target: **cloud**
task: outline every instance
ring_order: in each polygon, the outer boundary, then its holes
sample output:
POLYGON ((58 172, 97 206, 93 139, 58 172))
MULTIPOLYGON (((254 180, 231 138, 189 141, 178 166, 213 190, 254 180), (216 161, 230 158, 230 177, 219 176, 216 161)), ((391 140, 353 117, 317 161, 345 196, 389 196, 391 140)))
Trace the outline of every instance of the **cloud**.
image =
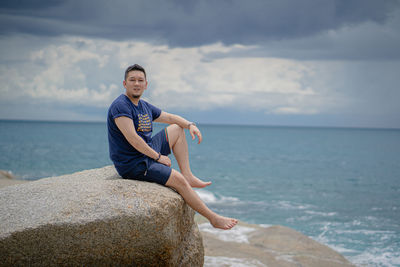
POLYGON ((192 107, 203 110, 226 107, 235 107, 239 110, 251 109, 270 113, 274 113, 276 108, 285 105, 295 106, 304 113, 310 113, 310 109, 316 106, 305 107, 310 105, 309 101, 317 94, 313 89, 306 85, 305 77, 312 74, 309 68, 298 62, 273 58, 246 58, 234 59, 228 58, 220 59, 210 62, 203 62, 195 50, 191 49, 173 49, 171 56, 180 55, 179 63, 158 58, 156 62, 149 62, 150 66, 157 63, 164 67, 165 71, 157 71, 154 78, 157 82, 157 88, 150 92, 153 101, 166 108, 185 109, 192 107), (198 58, 197 62, 192 59, 198 58))
POLYGON ((90 43, 92 47, 88 47, 88 49, 79 49, 76 45, 77 41, 72 38, 70 44, 54 45, 50 45, 39 50, 32 51, 29 60, 11 67, 7 65, 1 65, 1 71, 0 78, 2 85, 1 89, 3 98, 11 100, 23 97, 28 97, 33 100, 80 104, 91 106, 104 106, 108 104, 112 92, 117 89, 116 85, 112 83, 106 86, 100 81, 94 87, 88 88, 91 73, 86 73, 84 69, 88 65, 93 71, 103 68, 108 60, 106 55, 102 55, 96 51, 91 51, 95 48, 92 41, 85 43, 90 43))
POLYGON ((249 47, 236 45, 228 46, 219 43, 193 48, 171 48, 165 45, 157 45, 141 42, 118 42, 106 40, 71 37, 65 37, 55 43, 30 52, 29 60, 21 62, 15 61, 13 65, 1 64, 0 77, 2 101, 17 101, 22 98, 39 103, 60 103, 81 106, 107 108, 113 99, 123 92, 122 83, 124 68, 133 63, 142 64, 148 70, 149 88, 144 97, 165 110, 187 110, 193 108, 200 110, 210 110, 220 108, 235 108, 239 110, 250 110, 268 113, 287 113, 312 114, 325 111, 332 106, 327 102, 332 96, 326 86, 314 87, 315 71, 313 65, 287 59, 269 58, 224 58, 213 60, 204 60, 209 53, 237 51, 249 49, 249 47))
POLYGON ((0 30, 1 34, 23 33, 46 36, 57 36, 64 35, 97 37, 114 40, 137 40, 166 43, 171 47, 186 47, 211 44, 220 42, 227 45, 236 44, 260 44, 268 41, 308 37, 344 27, 370 22, 381 24, 385 23, 390 16, 391 12, 399 7, 399 2, 395 0, 384 0, 380 1, 370 0, 311 0, 295 1, 287 0, 271 1, 257 0, 245 1, 235 0, 213 1, 209 0, 199 1, 169 1, 159 0, 153 1, 139 0, 133 1, 123 0, 111 2, 107 0, 91 1, 42 1, 33 5, 31 1, 25 0, 16 2, 7 0, 0 3, 0 30))
POLYGON ((144 97, 167 111, 213 117, 213 122, 224 121, 232 114, 231 123, 240 122, 249 117, 253 118, 250 124, 268 117, 274 123, 282 118, 290 118, 289 123, 299 124, 296 119, 312 124, 312 117, 321 123, 328 117, 335 123, 342 121, 347 125, 358 120, 370 125, 399 125, 400 107, 395 100, 400 98, 398 73, 400 58, 400 10, 398 1, 345 0, 261 1, 252 0, 246 2, 234 0, 218 1, 103 1, 42 1, 38 4, 23 0, 17 2, 5 0, 0 3, 0 117, 31 118, 46 114, 47 118, 80 119, 104 119, 107 108, 113 99, 124 91, 122 81, 125 68, 132 63, 139 63, 147 69, 150 85, 144 97))
POLYGON ((274 57, 301 60, 325 60, 370 61, 391 61, 400 59, 400 9, 392 12, 391 16, 384 24, 368 21, 355 25, 344 26, 338 29, 324 31, 314 35, 288 39, 273 40, 259 45, 254 45, 246 50, 225 52, 227 51, 216 52, 208 55, 211 59, 229 57, 274 57))

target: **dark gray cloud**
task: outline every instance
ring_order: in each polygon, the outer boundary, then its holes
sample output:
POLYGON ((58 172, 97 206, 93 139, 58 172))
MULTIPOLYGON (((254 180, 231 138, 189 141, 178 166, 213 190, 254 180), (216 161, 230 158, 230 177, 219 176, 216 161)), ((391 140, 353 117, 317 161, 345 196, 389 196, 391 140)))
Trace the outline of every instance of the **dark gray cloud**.
POLYGON ((347 27, 334 31, 328 31, 306 37, 281 40, 272 40, 261 45, 245 49, 235 49, 228 52, 212 52, 206 55, 204 60, 211 61, 219 58, 240 57, 273 57, 294 59, 301 60, 339 60, 358 61, 362 60, 375 61, 392 61, 400 59, 400 13, 398 10, 396 18, 391 18, 384 26, 369 22, 351 27, 347 27))
POLYGON ((171 1, 157 0, 153 1, 141 0, 131 1, 127 0, 117 1, 100 0, 96 1, 55 1, 3 0, 0 4, 0 33, 4 35, 16 33, 26 33, 36 35, 52 36, 63 35, 77 35, 98 37, 119 40, 137 39, 150 40, 154 42, 166 42, 172 46, 194 46, 218 42, 226 44, 255 44, 278 40, 300 38, 310 36, 333 29, 338 29, 347 25, 355 25, 369 21, 377 23, 384 23, 390 16, 391 12, 399 7, 399 0, 304 0, 300 1, 284 0, 251 0, 247 1, 235 0, 214 1, 210 0, 195 1, 191 0, 182 1, 176 0, 171 1))

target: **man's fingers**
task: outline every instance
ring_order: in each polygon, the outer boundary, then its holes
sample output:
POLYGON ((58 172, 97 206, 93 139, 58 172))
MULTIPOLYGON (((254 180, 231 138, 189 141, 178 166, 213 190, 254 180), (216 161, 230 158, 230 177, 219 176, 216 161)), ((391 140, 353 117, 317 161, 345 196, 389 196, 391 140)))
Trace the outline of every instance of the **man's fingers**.
POLYGON ((161 163, 169 167, 171 167, 171 160, 166 156, 162 155, 162 160, 159 161, 159 163, 161 163))
POLYGON ((199 140, 198 139, 198 144, 200 144, 202 140, 202 136, 200 132, 199 132, 195 135, 197 135, 199 140))
POLYGON ((202 136, 200 131, 197 129, 193 129, 195 130, 191 130, 189 131, 193 141, 195 138, 195 136, 197 136, 199 140, 198 143, 199 144, 200 144, 202 140, 202 136))

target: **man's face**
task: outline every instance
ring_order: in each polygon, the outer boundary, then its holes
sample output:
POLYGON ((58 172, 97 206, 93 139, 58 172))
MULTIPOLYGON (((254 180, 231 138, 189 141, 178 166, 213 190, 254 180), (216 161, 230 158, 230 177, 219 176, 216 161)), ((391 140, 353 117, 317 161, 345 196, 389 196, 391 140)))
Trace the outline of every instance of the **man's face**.
POLYGON ((129 72, 125 81, 123 81, 123 84, 126 89, 126 94, 127 92, 128 97, 135 98, 140 98, 143 93, 147 88, 147 82, 144 73, 140 71, 134 70, 129 72))

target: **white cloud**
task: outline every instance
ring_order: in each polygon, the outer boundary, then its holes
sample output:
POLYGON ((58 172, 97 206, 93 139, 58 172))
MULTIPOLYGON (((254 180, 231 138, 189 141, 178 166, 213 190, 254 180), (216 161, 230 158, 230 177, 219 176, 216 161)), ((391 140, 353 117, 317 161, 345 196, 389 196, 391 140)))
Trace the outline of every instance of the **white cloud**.
POLYGON ((98 75, 99 70, 103 70, 107 63, 109 55, 99 53, 99 49, 94 45, 94 41, 75 38, 66 38, 63 45, 49 45, 37 50, 31 51, 29 59, 9 66, 1 65, 0 81, 2 84, 1 90, 2 98, 10 101, 14 101, 22 97, 26 100, 39 102, 44 101, 52 101, 64 103, 71 103, 81 105, 106 107, 108 105, 114 91, 118 88, 113 82, 106 86, 102 82, 101 76, 96 78, 97 84, 90 86, 89 79, 94 75, 98 75), (83 42, 87 45, 83 48, 79 48, 76 42, 83 42))
POLYGON ((331 108, 336 96, 324 82, 318 82, 316 65, 311 62, 275 58, 233 57, 210 59, 212 53, 219 52, 230 53, 244 51, 254 48, 240 45, 226 46, 220 43, 192 48, 170 48, 164 45, 158 45, 142 42, 119 42, 97 39, 70 37, 63 37, 53 44, 43 46, 30 52, 30 58, 25 61, 17 61, 9 66, 1 65, 0 81, 2 100, 17 101, 22 97, 31 101, 41 102, 46 101, 93 107, 107 108, 114 98, 124 91, 122 85, 124 69, 129 65, 135 63, 141 64, 148 70, 149 88, 144 97, 162 109, 185 110, 191 109, 208 110, 215 108, 229 108, 258 111, 275 114, 313 114, 323 112, 331 108))
POLYGON ((311 108, 315 113, 324 106, 316 102, 316 92, 307 82, 306 78, 314 75, 312 68, 304 63, 285 59, 271 58, 223 58, 212 60, 204 60, 210 53, 222 51, 227 52, 231 50, 245 50, 250 48, 243 46, 225 46, 221 44, 217 44, 195 48, 169 48, 165 46, 157 46, 144 43, 121 43, 118 50, 120 62, 126 62, 123 66, 129 65, 126 59, 132 58, 139 62, 143 62, 147 68, 150 82, 147 95, 153 103, 165 109, 188 109, 192 108, 203 110, 225 107, 233 107, 237 109, 245 109, 262 110, 272 113, 280 106, 288 106, 294 108, 300 113, 309 114, 311 108))

